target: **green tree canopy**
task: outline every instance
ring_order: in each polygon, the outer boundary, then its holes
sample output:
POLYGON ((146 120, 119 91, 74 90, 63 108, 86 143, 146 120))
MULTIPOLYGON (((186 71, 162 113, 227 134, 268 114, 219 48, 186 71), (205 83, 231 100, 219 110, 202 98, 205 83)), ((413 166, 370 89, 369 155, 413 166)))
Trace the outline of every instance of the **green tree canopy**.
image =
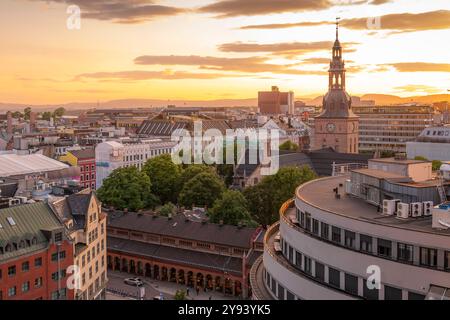
POLYGON ((300 185, 306 182, 316 178, 315 173, 307 166, 298 167, 293 166, 291 167, 283 167, 274 175, 265 177, 258 185, 247 188, 244 190, 244 194, 248 202, 248 207, 252 215, 252 218, 257 222, 264 225, 268 225, 278 220, 278 213, 280 208, 283 203, 294 196, 295 189, 300 185))
POLYGON ((253 221, 247 208, 247 201, 240 191, 228 190, 223 193, 222 198, 218 199, 214 202, 213 206, 208 212, 209 217, 211 222, 218 223, 222 220, 224 224, 237 225, 241 222, 247 225, 253 225, 257 224, 253 221))
POLYGON ((43 120, 45 120, 49 121, 52 117, 52 113, 48 111, 46 111, 41 114, 43 120))
POLYGON ((288 151, 295 151, 299 150, 299 148, 298 144, 296 144, 289 140, 287 140, 279 146, 280 151, 281 150, 288 151))
POLYGON ((176 291, 174 296, 174 300, 186 300, 186 292, 183 290, 180 289, 176 291))
POLYGON ((210 166, 202 164, 190 164, 185 167, 185 168, 181 173, 179 183, 181 190, 185 184, 190 180, 200 173, 207 172, 209 172, 213 174, 215 173, 214 168, 210 166))
POLYGON ((179 195, 179 203, 184 206, 190 208, 194 205, 204 206, 205 205, 209 208, 213 205, 214 201, 222 196, 225 188, 224 184, 218 175, 214 173, 208 172, 203 172, 198 174, 191 179, 186 183, 184 185, 179 195))
POLYGON ((432 163, 432 170, 435 171, 440 170, 441 165, 442 167, 442 162, 439 160, 433 160, 432 163))
POLYGON ((32 111, 30 107, 26 107, 28 108, 25 108, 23 114, 24 114, 24 118, 25 120, 29 120, 30 118, 31 111, 32 111))
POLYGON ((169 216, 169 214, 173 214, 176 208, 176 207, 173 203, 169 202, 162 206, 157 210, 161 216, 169 216))
POLYGON ((62 117, 65 113, 66 112, 65 108, 61 107, 60 107, 56 109, 53 114, 55 118, 58 117, 62 117))
POLYGON ((162 203, 165 203, 169 201, 176 202, 179 189, 179 181, 181 173, 180 166, 174 163, 173 162, 169 154, 164 154, 148 160, 142 169, 152 181, 152 191, 159 198, 162 203))
POLYGON ((97 192, 99 199, 105 204, 122 210, 127 208, 133 211, 146 208, 153 208, 155 205, 157 200, 151 191, 151 185, 150 178, 143 172, 139 171, 136 167, 132 166, 133 167, 120 168, 113 171, 110 176, 103 181, 103 185, 97 192))

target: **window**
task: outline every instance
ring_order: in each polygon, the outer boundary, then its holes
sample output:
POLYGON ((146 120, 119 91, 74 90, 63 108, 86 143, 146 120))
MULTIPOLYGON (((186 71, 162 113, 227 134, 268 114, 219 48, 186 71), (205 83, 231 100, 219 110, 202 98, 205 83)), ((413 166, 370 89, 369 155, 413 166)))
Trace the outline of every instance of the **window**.
POLYGON ((305 214, 304 212, 300 212, 300 225, 303 227, 305 227, 305 214))
POLYGON ((321 222, 321 237, 328 240, 329 238, 329 225, 327 223, 321 222))
MULTIPOLYGON (((59 259, 62 260, 66 257, 66 255, 65 251, 61 251, 60 253, 59 251, 59 259)), ((53 253, 55 254, 52 254, 51 260, 53 261, 57 261, 58 259, 58 253, 53 253)))
POLYGON ((437 265, 437 250, 435 249, 425 248, 421 247, 420 250, 420 261, 421 265, 432 267, 436 267, 437 265))
POLYGON ((300 269, 301 269, 302 263, 302 254, 296 251, 296 255, 295 266, 300 269))
POLYGON ((329 284, 332 286, 337 287, 335 288, 340 288, 340 271, 333 268, 329 267, 329 284))
POLYGON ((306 255, 304 258, 304 271, 309 274, 313 273, 312 272, 311 263, 311 258, 307 257, 306 255))
POLYGON ((16 294, 16 288, 15 286, 8 289, 8 296, 11 297, 15 296, 16 294))
POLYGON ((28 292, 30 288, 30 284, 28 280, 26 283, 25 281, 22 285, 22 292, 28 292))
POLYGON ((363 253, 364 252, 372 253, 372 237, 365 235, 361 234, 360 237, 360 249, 363 253))
POLYGON ((319 235, 319 221, 315 219, 311 220, 313 221, 313 225, 312 232, 317 235, 319 235))
POLYGON ((445 251, 444 255, 444 259, 445 261, 444 266, 446 270, 450 270, 450 251, 445 251))
POLYGON ((305 228, 307 231, 311 231, 311 215, 309 213, 305 213, 305 228))
POLYGON ((338 243, 342 242, 341 241, 341 229, 337 227, 333 226, 332 229, 332 241, 338 243))
POLYGON ((400 289, 384 285, 385 296, 384 300, 402 300, 402 290, 400 289))
POLYGON ((42 265, 42 258, 40 257, 41 258, 36 258, 34 262, 35 267, 41 267, 42 265))
POLYGON ((425 298, 425 296, 424 295, 412 292, 408 292, 408 300, 424 300, 425 298))
POLYGON ((30 267, 29 269, 29 262, 27 261, 25 262, 23 262, 22 265, 22 271, 25 272, 29 271, 30 267))
POLYGON ((325 272, 324 269, 324 265, 318 262, 315 262, 315 275, 316 279, 320 281, 320 282, 324 282, 325 280, 325 275, 324 277, 325 272))
POLYGON ((282 285, 278 283, 278 292, 277 296, 279 300, 284 300, 285 290, 285 289, 282 285))
POLYGON ((38 288, 42 287, 43 282, 43 278, 41 277, 37 278, 36 277, 34 284, 36 288, 38 288))
POLYGON ((358 295, 358 279, 357 277, 346 273, 345 276, 345 291, 353 295, 358 295))
POLYGON ((85 261, 86 263, 85 259, 86 261, 85 256, 84 254, 82 257, 82 267, 86 266, 85 265, 85 261))
POLYGON ((391 241, 386 240, 382 239, 378 239, 378 255, 391 258, 392 247, 391 249, 392 244, 391 241))
POLYGON ((364 280, 363 289, 363 297, 369 300, 378 300, 379 298, 379 290, 375 288, 371 289, 369 289, 367 280, 364 280))
POLYGON ((414 246, 401 243, 398 243, 398 249, 397 253, 398 257, 397 257, 399 261, 407 262, 408 263, 412 263, 413 261, 413 247, 414 246))
POLYGON ((350 248, 354 248, 356 235, 355 234, 354 232, 349 231, 345 230, 345 246, 346 246, 350 248))
POLYGON ((289 300, 295 300, 295 296, 288 290, 286 290, 286 299, 289 300))
POLYGON ((10 276, 11 277, 16 275, 16 266, 11 266, 9 267, 8 268, 8 276, 10 276))
POLYGON ((62 232, 58 232, 57 234, 56 232, 54 238, 56 243, 58 243, 62 241, 62 232))

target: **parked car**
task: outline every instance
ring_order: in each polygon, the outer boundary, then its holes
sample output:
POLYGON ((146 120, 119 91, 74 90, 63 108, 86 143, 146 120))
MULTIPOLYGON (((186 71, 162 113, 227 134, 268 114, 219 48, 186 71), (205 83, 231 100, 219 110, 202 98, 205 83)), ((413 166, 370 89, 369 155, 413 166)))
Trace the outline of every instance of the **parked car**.
POLYGON ((139 278, 126 278, 125 280, 124 278, 124 283, 129 285, 136 286, 140 286, 144 285, 143 281, 139 278))

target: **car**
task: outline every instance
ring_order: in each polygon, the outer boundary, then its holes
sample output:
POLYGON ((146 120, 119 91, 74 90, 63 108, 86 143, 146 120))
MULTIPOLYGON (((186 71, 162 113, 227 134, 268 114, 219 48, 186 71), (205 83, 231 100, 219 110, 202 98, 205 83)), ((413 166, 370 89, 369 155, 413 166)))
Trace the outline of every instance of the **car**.
POLYGON ((136 286, 143 286, 144 284, 144 282, 139 278, 126 278, 125 280, 124 278, 124 283, 129 285, 136 286))

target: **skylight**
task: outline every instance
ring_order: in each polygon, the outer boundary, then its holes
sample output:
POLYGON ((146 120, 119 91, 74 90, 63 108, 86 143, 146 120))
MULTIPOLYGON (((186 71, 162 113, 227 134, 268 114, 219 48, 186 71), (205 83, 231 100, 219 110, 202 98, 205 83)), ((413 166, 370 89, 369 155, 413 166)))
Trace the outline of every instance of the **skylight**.
POLYGON ((11 217, 7 217, 7 219, 8 223, 12 226, 15 226, 16 224, 13 218, 11 217))

